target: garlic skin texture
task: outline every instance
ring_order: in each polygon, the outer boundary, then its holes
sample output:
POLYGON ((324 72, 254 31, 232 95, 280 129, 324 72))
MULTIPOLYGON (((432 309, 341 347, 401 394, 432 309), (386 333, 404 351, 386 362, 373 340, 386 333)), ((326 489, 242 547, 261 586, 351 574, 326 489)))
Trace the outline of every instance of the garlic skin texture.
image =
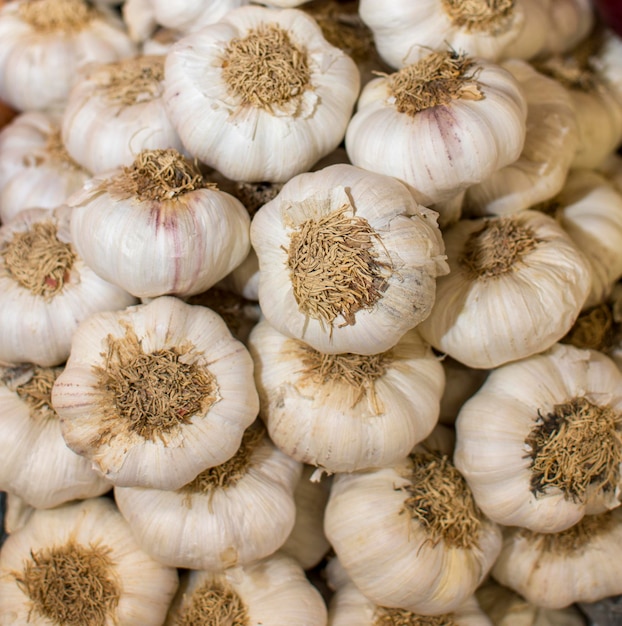
POLYGON ((65 369, 55 382, 52 392, 52 405, 60 416, 63 435, 69 447, 91 460, 98 471, 116 485, 172 490, 180 488, 208 467, 220 464, 236 452, 245 429, 255 420, 259 408, 257 394, 253 381, 252 361, 244 345, 234 339, 220 316, 205 307, 193 306, 171 297, 160 297, 147 304, 128 307, 122 311, 92 315, 76 329, 65 369), (179 386, 186 392, 180 395, 179 386))
POLYGON ((68 357, 74 332, 81 321, 98 312, 122 309, 137 301, 124 290, 101 279, 75 252, 70 233, 71 210, 63 205, 54 210, 38 209, 24 210, 0 228, 0 362, 7 364, 30 363, 46 367, 62 364, 68 357))
POLYGON ((437 213, 417 204, 409 188, 393 178, 368 172, 350 165, 339 164, 311 173, 298 175, 286 183, 277 197, 263 206, 255 215, 251 224, 251 242, 259 260, 259 302, 264 316, 271 325, 285 335, 301 340, 323 353, 376 354, 387 350, 397 343, 404 333, 418 324, 428 315, 435 297, 436 277, 447 272, 442 236, 436 222, 437 213), (360 287, 343 272, 334 273, 335 258, 345 266, 359 263, 360 287), (325 246, 321 255, 308 252, 314 244, 325 246), (342 237, 341 244, 336 244, 335 233, 342 237), (309 278, 310 268, 317 271, 309 278))
POLYGON ((491 176, 467 189, 463 209, 468 215, 502 215, 526 209, 551 198, 561 190, 564 184, 578 144, 578 130, 574 108, 568 91, 556 81, 540 73, 527 63, 517 60, 510 60, 501 64, 503 68, 511 72, 523 89, 527 104, 526 137, 520 157, 514 162, 495 172, 491 176))
POLYGON ((90 178, 90 174, 73 161, 66 151, 60 138, 60 125, 56 117, 42 112, 29 112, 17 116, 0 134, 0 222, 5 223, 22 210, 29 208, 43 208, 52 209, 62 204, 90 178))
POLYGON ((121 168, 93 178, 67 202, 73 207, 71 223, 72 236, 77 250, 98 275, 138 297, 147 298, 170 294, 187 297, 207 290, 228 274, 245 259, 250 249, 250 217, 241 202, 231 195, 203 182, 197 169, 174 150, 142 151, 131 167, 121 168), (176 189, 179 179, 190 180, 186 188, 176 189), (166 168, 168 178, 160 178, 160 168, 166 168), (153 186, 142 182, 153 180, 153 186))
POLYGON ((182 150, 182 144, 167 115, 162 98, 164 74, 164 57, 143 55, 107 64, 99 64, 82 72, 69 94, 62 118, 62 137, 68 152, 75 161, 94 174, 105 172, 123 166, 130 166, 142 150, 169 149, 182 150))
POLYGON ((183 33, 194 32, 206 26, 220 21, 231 11, 239 7, 249 4, 249 0, 177 0, 173 3, 169 0, 149 0, 156 23, 164 27, 177 30, 183 33))
POLYGON ((90 63, 104 63, 135 55, 136 49, 125 31, 121 21, 112 11, 101 7, 95 10, 81 0, 19 0, 4 5, 0 11, 0 99, 19 111, 42 110, 61 110, 80 68, 90 63))
POLYGON ((4 503, 5 503, 4 518, 4 531, 8 534, 12 534, 24 526, 27 522, 35 509, 29 505, 23 500, 14 494, 10 493, 6 493, 4 503))
POLYGON ((248 456, 246 467, 238 468, 239 458, 235 456, 217 468, 202 473, 191 483, 176 491, 126 487, 114 487, 115 499, 120 511, 129 524, 142 548, 154 558, 171 567, 220 571, 239 565, 243 565, 272 554, 284 544, 294 525, 295 514, 294 489, 301 476, 302 466, 276 448, 261 428, 261 440, 253 442, 249 451, 243 449, 248 438, 259 434, 251 430, 242 442, 242 453, 248 456))
POLYGON ((302 462, 322 468, 330 473, 354 471, 391 465, 407 456, 414 446, 428 436, 438 420, 441 396, 445 381, 442 366, 416 330, 408 331, 388 352, 370 356, 345 355, 324 355, 300 341, 289 339, 262 320, 250 331, 249 348, 254 360, 256 383, 260 397, 261 415, 275 444, 284 452, 302 462))
POLYGON ((0 444, 0 454, 3 460, 0 470, 0 490, 16 494, 27 504, 36 508, 51 508, 72 500, 99 496, 110 490, 110 483, 92 469, 89 461, 71 451, 67 446, 62 436, 59 419, 51 407, 50 392, 54 380, 62 368, 53 369, 22 366, 15 368, 1 368, 0 373, 0 424, 3 434, 0 444))
POLYGON ((121 624, 161 625, 178 586, 178 575, 176 570, 162 566, 140 550, 128 526, 110 499, 93 498, 51 509, 34 511, 26 526, 7 537, 0 554, 0 610, 3 626, 21 626, 25 624, 63 624, 70 626, 89 623, 110 626, 121 624))
POLYGON ((252 182, 285 182, 297 174, 308 171, 319 159, 333 151, 342 140, 359 91, 360 77, 355 62, 339 49, 329 44, 315 20, 299 9, 274 9, 249 5, 231 11, 219 21, 183 38, 173 45, 167 55, 165 71, 165 103, 171 120, 189 153, 232 180, 252 182), (270 62, 250 52, 254 47, 269 57, 275 55, 280 68, 272 73, 270 62), (257 84, 266 85, 258 91, 257 84))
MULTIPOLYGON (((485 578, 501 549, 501 530, 492 521, 478 515, 477 530, 464 528, 465 544, 432 535, 421 520, 416 519, 405 503, 409 498, 408 488, 415 489, 419 485, 407 477, 413 466, 409 457, 392 467, 363 472, 337 474, 333 478, 330 495, 325 514, 325 532, 344 570, 361 592, 377 605, 431 615, 445 614, 455 610, 470 596, 485 578)), ((452 533, 463 526, 462 516, 447 525, 447 534, 452 533)), ((454 503, 444 495, 442 509, 451 510, 454 503)), ((429 528, 437 526, 433 520, 429 528)), ((439 500, 438 493, 432 499, 439 500)))
POLYGON ((622 374, 611 359, 594 350, 581 350, 570 345, 556 344, 548 351, 498 368, 490 373, 482 388, 463 405, 456 422, 457 439, 454 462, 469 484, 478 505, 491 519, 505 526, 517 526, 544 533, 560 532, 579 522, 586 515, 593 515, 619 506, 622 437, 620 424, 622 405, 622 374), (592 474, 592 467, 602 470, 603 478, 592 474), (545 424, 550 424, 550 436, 544 438, 545 424), (543 472, 553 462, 547 477, 543 472))
POLYGON ((209 624, 211 620, 225 618, 224 625, 232 615, 240 620, 231 623, 247 624, 251 626, 326 626, 327 610, 319 591, 309 582, 299 564, 292 558, 278 551, 271 556, 248 565, 231 568, 222 573, 203 571, 191 571, 182 573, 180 588, 173 602, 164 626, 176 626, 180 624, 209 624), (206 601, 209 596, 218 600, 206 601))
POLYGON ((588 36, 592 30, 595 22, 594 6, 592 0, 550 0, 547 5, 550 16, 548 38, 542 56, 549 54, 556 54, 568 52, 588 36))
POLYGON ((418 327, 424 339, 437 349, 469 367, 488 369, 541 352, 551 346, 568 332, 578 316, 591 288, 591 272, 587 261, 569 236, 553 218, 535 210, 525 210, 511 215, 477 220, 463 219, 445 231, 444 238, 451 272, 438 280, 436 300, 431 313, 418 327))
POLYGON ((622 565, 618 552, 622 534, 622 510, 616 510, 596 516, 587 516, 575 526, 556 534, 533 533, 515 528, 506 530, 502 550, 492 570, 493 577, 500 583, 512 589, 537 606, 552 609, 561 609, 578 602, 594 602, 622 593, 622 565))
POLYGON ((526 134, 527 103, 519 82, 504 68, 483 59, 466 57, 450 51, 431 54, 393 74, 376 77, 364 86, 346 131, 345 144, 349 159, 354 165, 374 172, 397 177, 414 188, 418 201, 426 206, 450 200, 469 187, 486 179, 498 170, 516 161, 522 152, 526 134), (446 70, 459 77, 452 82, 457 92, 441 100, 434 89, 437 80, 442 78, 446 70), (420 79, 424 82, 422 101, 412 102, 410 92, 420 79))

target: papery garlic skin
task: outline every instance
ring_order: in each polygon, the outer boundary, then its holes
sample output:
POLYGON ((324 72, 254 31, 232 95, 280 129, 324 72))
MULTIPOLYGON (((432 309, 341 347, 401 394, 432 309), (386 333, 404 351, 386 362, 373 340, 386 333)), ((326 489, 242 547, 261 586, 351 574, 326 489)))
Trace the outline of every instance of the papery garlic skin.
MULTIPOLYGON (((298 9, 273 9, 249 5, 231 11, 219 21, 181 39, 169 51, 166 62, 165 101, 170 118, 188 152, 232 180, 252 182, 264 181, 283 182, 308 169, 322 157, 333 151, 342 140, 358 94, 360 82, 359 72, 354 61, 340 50, 327 42, 314 19, 298 9), (277 87, 286 88, 272 77, 266 76, 267 85, 274 82, 274 88, 255 102, 239 88, 234 90, 227 81, 222 67, 232 65, 225 55, 233 42, 260 35, 262 29, 285 34, 297 51, 291 51, 291 59, 283 59, 284 64, 300 62, 306 67, 305 77, 288 99, 277 100, 277 87)), ((240 80, 240 86, 254 92, 256 88, 251 80, 240 80)), ((260 65, 249 57, 243 67, 259 70, 260 65)))
POLYGON ((525 142, 520 156, 516 161, 497 171, 483 181, 468 188, 466 194, 464 211, 471 215, 506 214, 529 208, 552 197, 562 189, 578 144, 578 127, 571 97, 565 88, 556 81, 538 72, 526 62, 511 60, 501 64, 518 80, 525 95, 528 108, 527 113, 525 142))
MULTIPOLYGON (((189 305, 174 297, 160 297, 147 304, 127 308, 123 311, 93 315, 76 329, 72 340, 71 353, 64 371, 55 383, 52 393, 53 406, 61 418, 63 435, 70 448, 90 459, 100 472, 116 485, 174 490, 181 487, 206 468, 222 463, 234 454, 246 429, 258 414, 258 399, 252 376, 252 361, 245 347, 231 336, 222 318, 208 308, 189 305), (126 418, 105 408, 110 401, 96 368, 108 368, 107 352, 120 342, 118 350, 134 332, 141 351, 132 350, 129 355, 141 360, 162 351, 169 355, 188 347, 185 358, 194 373, 188 383, 195 386, 197 375, 213 376, 217 389, 209 406, 194 413, 184 422, 185 403, 177 405, 179 413, 158 415, 150 426, 148 414, 139 409, 137 427, 132 430, 126 418)), ((161 380, 161 394, 167 394, 166 381, 176 385, 180 375, 178 367, 175 376, 161 380)))
POLYGON ((408 90, 391 86, 401 76, 422 73, 426 64, 436 57, 429 55, 416 64, 408 65, 398 73, 373 79, 364 86, 357 104, 357 109, 348 125, 345 138, 346 150, 352 163, 367 170, 396 177, 414 188, 418 201, 426 206, 450 200, 470 186, 483 181, 495 172, 517 160, 523 148, 526 131, 527 104, 520 84, 506 69, 485 60, 462 57, 453 52, 442 52, 447 61, 463 67, 459 80, 464 83, 464 92, 443 104, 434 104, 435 99, 424 109, 400 112, 401 105, 395 94, 401 93, 407 107, 408 90))
POLYGON ((249 4, 249 0, 177 0, 173 3, 169 0, 150 0, 151 7, 156 21, 159 25, 186 33, 194 32, 206 26, 217 22, 226 17, 229 12, 242 6, 249 4))
MULTIPOLYGON (((391 348, 406 331, 415 326, 428 315, 435 296, 436 277, 446 272, 442 237, 436 222, 437 214, 417 204, 409 188, 393 178, 367 172, 354 166, 337 164, 316 172, 301 174, 288 181, 276 198, 262 207, 253 218, 251 225, 251 241, 259 260, 259 300, 262 312, 270 324, 285 335, 302 340, 321 352, 333 354, 349 352, 360 354, 376 354, 391 348), (332 247, 338 255, 342 249, 334 245, 331 229, 336 221, 348 218, 356 228, 366 231, 375 260, 368 265, 374 269, 366 293, 352 300, 362 305, 338 302, 343 311, 333 318, 313 311, 313 305, 323 306, 322 297, 311 302, 301 297, 293 281, 304 281, 307 274, 301 269, 290 272, 289 250, 306 241, 304 233, 305 227, 327 219, 326 234, 322 236, 328 249, 332 247), (375 279, 382 282, 382 292, 376 294, 372 287, 375 279), (366 305, 365 298, 373 302, 366 305)), ((330 284, 333 261, 319 258, 320 278, 330 284)), ((350 263, 356 251, 342 253, 344 263, 350 263)), ((361 245, 345 236, 344 248, 361 245)), ((343 292, 353 289, 343 284, 343 292)), ((307 259, 310 263, 316 257, 309 255, 307 259)))
POLYGON ((595 18, 593 3, 589 0, 552 0, 548 3, 550 16, 549 25, 549 32, 546 45, 543 51, 544 55, 548 54, 564 53, 569 51, 588 35, 594 26, 595 18))
MULTIPOLYGON (((137 50, 125 32, 122 22, 113 12, 102 7, 96 10, 76 7, 93 16, 81 28, 69 27, 65 30, 61 27, 52 28, 48 31, 38 29, 22 19, 20 15, 21 7, 29 2, 41 2, 41 9, 36 8, 41 14, 51 10, 56 11, 61 0, 20 0, 3 5, 0 12, 0 98, 20 111, 62 109, 70 89, 80 68, 91 62, 109 62, 134 55, 137 50)), ((73 11, 76 6, 84 3, 61 1, 69 6, 64 12, 73 11)))
POLYGON ((42 112, 29 112, 17 116, 0 134, 0 219, 4 224, 20 211, 27 208, 45 208, 52 209, 62 204, 90 178, 90 174, 71 159, 64 148, 60 136, 60 124, 56 117, 42 112))
MULTIPOLYGON (((95 312, 122 309, 136 302, 135 298, 122 289, 103 280, 77 254, 60 278, 42 274, 36 291, 15 276, 7 264, 6 256, 14 241, 31 233, 38 228, 50 228, 56 231, 57 245, 67 247, 71 254, 74 250, 70 233, 71 210, 65 205, 53 210, 39 209, 26 209, 0 228, 0 362, 11 364, 30 363, 45 367, 63 364, 69 355, 73 334, 80 322, 95 312)), ((31 254, 28 267, 32 270, 33 258, 36 265, 40 265, 39 272, 47 267, 54 270, 62 266, 54 258, 48 266, 43 265, 44 260, 49 264, 51 259, 35 246, 31 254)))
POLYGON ((35 509, 20 498, 14 494, 6 493, 4 501, 4 523, 3 530, 0 534, 4 540, 3 531, 7 534, 12 534, 24 526, 27 522, 35 509))
MULTIPOLYGON (((580 521, 584 515, 596 514, 619 506, 620 478, 612 485, 601 486, 596 477, 590 479, 584 493, 574 496, 555 484, 556 474, 552 473, 552 483, 544 483, 540 491, 533 486, 538 477, 533 468, 533 446, 526 441, 544 416, 549 416, 557 405, 561 407, 575 399, 585 398, 594 405, 619 413, 622 409, 622 374, 611 359, 594 350, 583 350, 567 345, 557 344, 548 351, 498 368, 490 373, 482 388, 463 405, 456 422, 457 441, 454 462, 466 479, 480 508, 492 519, 505 526, 519 526, 538 532, 555 533, 566 529, 580 521)), ((610 445, 614 451, 618 449, 617 434, 611 433, 607 436, 601 435, 603 449, 610 445)), ((575 454, 578 458, 591 443, 578 441, 575 454)), ((613 457, 606 467, 619 474, 621 469, 613 457)), ((576 489, 585 486, 579 480, 582 474, 577 474, 576 489)))
POLYGON ((430 315, 419 327, 422 336, 437 349, 469 367, 491 369, 505 363, 530 356, 551 346, 568 332, 578 316, 591 288, 591 273, 588 263, 570 237, 553 218, 535 210, 526 210, 507 216, 474 220, 464 219, 446 230, 444 237, 451 272, 439 279, 435 303, 430 315))
POLYGON ((164 57, 143 55, 110 64, 99 64, 91 69, 85 69, 69 93, 62 119, 62 134, 67 150, 74 160, 94 174, 110 171, 118 167, 131 165, 142 150, 169 149, 182 150, 182 144, 168 117, 162 100, 164 73, 164 57), (141 93, 137 88, 136 83, 145 88, 141 93))
POLYGON ((386 353, 369 358, 350 355, 323 356, 301 342, 289 339, 262 320, 254 328, 249 339, 249 347, 255 363, 256 383, 260 395, 261 415, 267 426, 271 438, 282 451, 302 462, 320 467, 331 473, 352 471, 388 466, 407 456, 414 446, 430 434, 438 419, 441 396, 445 381, 442 366, 416 330, 409 331, 386 353))
MULTIPOLYGON (((219 590, 223 588, 239 599, 244 607, 245 623, 267 626, 279 626, 283 624, 290 626, 326 626, 326 607, 320 593, 308 580, 299 564, 292 558, 279 551, 268 557, 245 566, 234 567, 220 574, 204 571, 190 571, 182 575, 180 589, 172 604, 165 626, 174 626, 179 623, 185 612, 191 609, 195 596, 200 596, 196 603, 201 605, 202 590, 214 586, 219 590)), ((201 613, 203 620, 218 616, 218 610, 214 613, 201 613)), ((228 614, 229 607, 218 607, 228 614)))
MULTIPOLYGON (((61 596, 55 600, 65 607, 65 614, 81 617, 76 603, 93 593, 92 605, 99 606, 95 598, 110 603, 102 608, 100 623, 109 626, 116 624, 139 624, 147 626, 158 626, 163 623, 169 605, 178 587, 177 571, 159 564, 141 550, 132 535, 131 530, 110 499, 96 498, 47 510, 34 511, 27 524, 7 539, 0 553, 0 610, 3 626, 20 626, 28 623, 45 624, 57 624, 62 623, 39 610, 40 605, 30 598, 24 586, 16 581, 16 576, 22 576, 26 567, 35 565, 35 554, 42 572, 47 572, 49 589, 60 589, 60 582, 47 553, 75 553, 76 549, 97 555, 105 565, 105 578, 91 576, 88 561, 80 562, 80 576, 74 574, 71 580, 65 580, 61 596), (114 590, 115 595, 105 593, 114 590)), ((95 611, 89 607, 89 611, 82 614, 82 619, 88 619, 95 611)), ((68 568, 67 562, 57 558, 61 563, 61 571, 68 568)), ((61 622, 66 624, 79 622, 61 622)))

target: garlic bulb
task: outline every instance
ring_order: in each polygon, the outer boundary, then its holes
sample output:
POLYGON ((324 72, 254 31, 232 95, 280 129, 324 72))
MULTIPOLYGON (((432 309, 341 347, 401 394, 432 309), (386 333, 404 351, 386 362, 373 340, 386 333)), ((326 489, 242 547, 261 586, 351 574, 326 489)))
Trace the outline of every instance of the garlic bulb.
POLYGON ((267 426, 271 438, 282 451, 302 462, 320 467, 329 472, 346 472, 391 465, 407 456, 414 446, 430 434, 438 419, 441 395, 444 387, 443 367, 415 330, 408 331, 389 351, 373 355, 341 354, 323 354, 302 341, 287 338, 262 319, 251 332, 248 345, 255 364, 256 382, 260 397, 261 415, 267 426))
POLYGON ((320 594, 306 578, 302 569, 292 558, 277 552, 269 557, 251 564, 232 568, 222 573, 202 571, 192 571, 182 574, 180 588, 169 613, 165 626, 180 626, 194 624, 241 624, 269 626, 326 626, 326 607, 320 594))
POLYGON ((37 508, 50 508, 72 500, 98 496, 110 490, 111 484, 92 469, 89 461, 71 451, 66 445, 62 436, 59 419, 51 406, 51 389, 62 368, 44 368, 28 366, 14 368, 1 368, 0 373, 0 420, 3 436, 0 440, 0 454, 3 460, 0 470, 0 490, 16 494, 26 503, 37 508))
POLYGON ((245 347, 231 336, 222 318, 207 308, 189 305, 176 298, 160 297, 147 304, 129 307, 122 311, 92 315, 75 330, 68 364, 55 382, 52 392, 52 404, 60 417, 63 435, 69 448, 90 459, 100 472, 116 485, 172 490, 181 488, 204 470, 224 462, 233 455, 239 446, 244 431, 258 415, 258 400, 252 373, 252 361, 245 347))
POLYGON ((568 52, 578 45, 582 40, 586 38, 594 26, 595 21, 594 4, 591 0, 552 0, 547 4, 550 16, 548 37, 542 56, 545 57, 549 54, 556 54, 568 52))
POLYGON ((30 518, 35 509, 29 505, 17 495, 10 493, 6 493, 4 501, 5 506, 4 511, 4 528, 0 528, 0 542, 4 540, 3 530, 8 534, 12 534, 24 526, 30 518))
POLYGON ((178 576, 176 570, 162 566, 139 549, 128 526, 109 499, 96 498, 47 510, 35 510, 26 525, 7 539, 0 553, 0 610, 3 626, 21 626, 25 624, 70 626, 132 624, 144 626, 158 626, 163 623, 169 605, 178 587, 178 576))
POLYGON ((123 166, 130 166, 142 150, 170 149, 181 150, 182 146, 165 110, 162 98, 164 74, 164 57, 143 55, 107 64, 100 64, 83 72, 70 92, 62 119, 62 137, 68 153, 85 168, 95 174, 108 171, 123 166))
POLYGON ((67 359, 74 331, 80 322, 93 313, 121 309, 136 302, 126 291, 103 280, 93 272, 75 250, 70 234, 71 209, 63 205, 53 210, 39 209, 24 210, 0 228, 0 362, 15 364, 27 362, 45 367, 60 365, 67 359))
POLYGON ((20 111, 62 109, 80 68, 91 62, 97 63, 108 62, 135 55, 136 50, 125 31, 121 20, 104 7, 94 8, 84 0, 18 0, 7 4, 0 9, 0 98, 20 111))
POLYGON ((68 201, 74 209, 71 222, 72 236, 79 254, 103 278, 138 297, 154 297, 167 294, 187 296, 207 290, 244 260, 250 249, 249 229, 250 219, 242 204, 231 195, 221 191, 205 181, 196 167, 176 150, 142 150, 131 165, 94 178, 68 201))
POLYGON ((463 405, 456 422, 457 443, 453 461, 465 477, 479 506, 490 518, 503 525, 524 527, 537 532, 553 533, 562 531, 579 522, 585 514, 594 514, 620 506, 619 495, 622 484, 622 374, 611 359, 596 351, 579 349, 569 345, 556 344, 548 351, 498 368, 491 372, 481 389, 463 405))
POLYGON ((501 532, 497 525, 487 519, 478 508, 466 483, 445 455, 416 450, 393 467, 364 472, 335 474, 325 515, 325 532, 341 564, 358 589, 371 601, 384 607, 405 609, 414 613, 436 615, 453 612, 473 593, 486 576, 501 548, 501 532))
POLYGON ((366 84, 359 98, 356 111, 347 128, 345 142, 347 152, 352 164, 368 170, 396 177, 414 187, 419 202, 426 205, 448 201, 470 186, 488 178, 491 174, 517 160, 523 148, 526 131, 527 104, 519 83, 509 72, 498 65, 451 51, 441 51, 432 53, 392 74, 377 77, 366 84))
POLYGON ((492 623, 479 607, 475 597, 471 596, 452 612, 434 616, 419 615, 403 609, 378 606, 368 599, 358 590, 354 584, 350 583, 337 590, 332 597, 329 605, 328 626, 378 626, 385 625, 454 626, 492 626, 492 623))
POLYGON ((181 488, 173 491, 134 487, 115 487, 115 499, 122 514, 128 522, 143 550, 162 563, 173 567, 219 571, 238 565, 243 565, 271 554, 282 546, 293 528, 295 517, 294 489, 301 475, 302 465, 278 451, 269 439, 259 422, 245 431, 240 445, 232 457, 222 463, 205 470, 181 488))
POLYGON ((467 189, 463 210, 471 215, 506 214, 529 208, 552 197, 562 189, 578 144, 578 129, 571 97, 565 88, 555 80, 540 73, 527 63, 515 59, 501 64, 517 79, 523 90, 528 106, 526 135, 522 153, 516 161, 497 171, 481 182, 467 189))
POLYGON ((62 204, 90 178, 90 174, 78 165, 67 153, 60 136, 60 125, 55 116, 40 112, 31 112, 18 115, 0 134, 0 219, 4 224, 20 211, 27 208, 47 208, 52 209, 62 204))
POLYGON ((567 607, 576 602, 593 602, 622 593, 622 558, 616 553, 622 537, 622 509, 597 515, 587 515, 575 525, 561 532, 553 533, 540 533, 518 528, 506 529, 502 550, 492 570, 493 577, 502 584, 516 591, 537 606, 555 609, 567 607))
POLYGON ((251 224, 251 241, 259 260, 259 301, 264 316, 271 325, 285 335, 302 340, 317 350, 327 353, 377 354, 392 348, 406 331, 420 323, 429 313, 435 297, 436 277, 447 272, 441 233, 436 223, 436 213, 417 204, 409 188, 393 178, 368 172, 350 165, 337 164, 312 173, 303 173, 287 182, 277 197, 263 206, 255 215, 251 224))
POLYGON ((590 291, 591 275, 588 263, 570 237, 554 219, 538 211, 526 210, 511 215, 477 220, 463 219, 445 232, 444 237, 451 272, 439 279, 435 304, 429 317, 418 327, 423 337, 436 348, 469 367, 487 369, 543 351, 566 334, 576 319, 590 291))
POLYGON ((185 37, 173 45, 167 56, 165 71, 165 102, 171 120, 188 152, 232 180, 252 182, 263 181, 284 182, 299 173, 306 171, 319 159, 333 151, 342 140, 359 91, 360 77, 354 60, 327 42, 314 19, 297 9, 274 9, 248 5, 231 11, 218 22, 185 37))

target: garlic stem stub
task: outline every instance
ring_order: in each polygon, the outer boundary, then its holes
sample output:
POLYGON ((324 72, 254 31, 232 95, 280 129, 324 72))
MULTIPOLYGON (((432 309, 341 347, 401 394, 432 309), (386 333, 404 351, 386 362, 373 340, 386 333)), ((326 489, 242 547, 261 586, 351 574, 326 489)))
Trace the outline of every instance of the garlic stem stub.
POLYGON ((96 468, 116 486, 140 486, 159 489, 178 489, 209 467, 220 464, 233 455, 239 446, 244 431, 258 415, 258 400, 253 378, 251 358, 243 344, 234 339, 220 316, 205 307, 193 306, 171 297, 160 297, 150 302, 110 314, 93 315, 75 330, 67 366, 54 385, 51 402, 61 419, 63 436, 71 449, 91 460, 96 468))

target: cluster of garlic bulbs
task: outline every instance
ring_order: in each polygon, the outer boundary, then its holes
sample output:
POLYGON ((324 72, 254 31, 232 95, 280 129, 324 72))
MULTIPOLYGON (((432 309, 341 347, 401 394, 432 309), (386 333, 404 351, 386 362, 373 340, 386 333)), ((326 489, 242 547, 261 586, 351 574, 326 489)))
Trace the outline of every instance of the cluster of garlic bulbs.
POLYGON ((0 0, 0 96, 15 116, 0 129, 0 425, 4 426, 0 491, 7 492, 6 541, 0 550, 0 623, 84 626, 231 624, 237 626, 529 626, 580 621, 573 605, 622 594, 622 561, 611 555, 622 529, 622 162, 622 39, 602 22, 590 0, 0 0))

